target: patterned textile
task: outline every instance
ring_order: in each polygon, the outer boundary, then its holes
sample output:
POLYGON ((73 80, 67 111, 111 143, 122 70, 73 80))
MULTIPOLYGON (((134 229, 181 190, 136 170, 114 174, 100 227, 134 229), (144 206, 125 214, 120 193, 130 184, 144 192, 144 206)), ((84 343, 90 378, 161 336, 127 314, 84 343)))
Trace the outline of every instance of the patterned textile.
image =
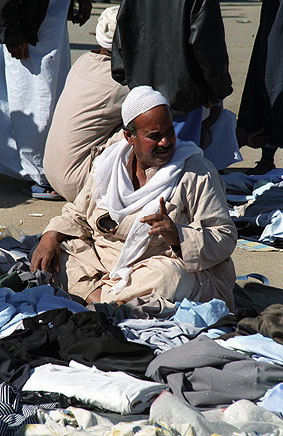
MULTIPOLYGON (((38 420, 41 424, 28 424, 21 428, 17 436, 34 436, 38 435, 45 436, 70 436, 74 435, 89 436, 133 436, 137 434, 140 436, 178 436, 181 434, 176 431, 173 425, 169 426, 163 421, 148 420, 148 419, 129 422, 123 422, 123 416, 121 422, 114 424, 106 418, 102 417, 95 413, 78 408, 70 407, 66 409, 60 409, 49 412, 40 411, 38 415, 38 420)), ((183 426, 182 436, 193 436, 194 434, 191 425, 188 423, 183 426)))
POLYGON ((31 424, 37 422, 36 414, 39 409, 53 409, 59 407, 59 403, 42 404, 37 406, 31 405, 26 405, 21 403, 20 398, 20 394, 10 385, 6 383, 2 383, 0 386, 0 436, 10 436, 14 435, 17 430, 21 427, 26 424, 31 424))
POLYGON ((237 247, 242 248, 246 250, 253 251, 269 251, 267 252, 274 251, 283 251, 283 250, 280 249, 272 246, 267 245, 263 243, 260 243, 256 241, 252 241, 243 239, 238 239, 237 243, 237 247))

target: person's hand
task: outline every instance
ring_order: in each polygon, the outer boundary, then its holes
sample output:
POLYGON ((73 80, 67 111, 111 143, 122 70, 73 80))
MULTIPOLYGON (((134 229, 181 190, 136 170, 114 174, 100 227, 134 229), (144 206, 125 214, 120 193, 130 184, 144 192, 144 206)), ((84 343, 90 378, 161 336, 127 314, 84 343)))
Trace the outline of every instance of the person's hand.
POLYGON ((28 45, 27 41, 24 41, 17 44, 6 44, 7 49, 8 51, 11 55, 11 57, 18 59, 25 59, 29 58, 28 45))
POLYGON ((77 12, 72 14, 72 22, 75 23, 79 23, 80 27, 81 26, 86 23, 86 21, 90 18, 92 6, 92 4, 91 0, 78 0, 79 6, 79 8, 77 12))
POLYGON ((160 199, 160 209, 158 213, 143 217, 139 222, 150 224, 151 228, 148 233, 151 235, 162 235, 168 243, 169 245, 174 246, 179 246, 180 244, 178 232, 177 228, 175 224, 168 215, 163 196, 160 199))
POLYGON ((42 236, 40 241, 38 245, 33 254, 31 262, 31 270, 32 272, 38 269, 44 271, 54 272, 59 272, 61 252, 60 249, 60 241, 62 241, 64 237, 62 234, 54 231, 48 231, 42 236))

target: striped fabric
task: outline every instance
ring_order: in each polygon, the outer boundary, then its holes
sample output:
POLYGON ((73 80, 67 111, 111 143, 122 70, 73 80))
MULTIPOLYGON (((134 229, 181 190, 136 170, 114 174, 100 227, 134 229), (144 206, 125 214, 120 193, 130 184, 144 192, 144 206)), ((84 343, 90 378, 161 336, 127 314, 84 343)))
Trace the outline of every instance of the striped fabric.
POLYGON ((22 404, 20 400, 21 394, 15 390, 12 386, 6 383, 2 383, 0 386, 0 436, 12 436, 22 425, 33 423, 37 423, 37 411, 40 409, 54 409, 60 407, 59 403, 55 403, 36 405, 30 405, 22 404))

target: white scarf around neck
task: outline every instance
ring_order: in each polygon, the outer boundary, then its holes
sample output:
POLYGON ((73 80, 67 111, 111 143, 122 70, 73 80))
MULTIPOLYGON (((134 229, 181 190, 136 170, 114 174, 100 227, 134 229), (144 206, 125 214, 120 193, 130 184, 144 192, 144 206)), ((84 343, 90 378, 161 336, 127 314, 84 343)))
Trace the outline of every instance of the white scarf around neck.
POLYGON ((193 155, 203 155, 202 151, 193 141, 185 142, 177 140, 175 151, 171 159, 166 165, 162 166, 144 186, 135 191, 126 166, 131 152, 131 145, 124 139, 104 150, 102 154, 97 157, 94 162, 95 167, 94 176, 97 188, 94 194, 96 201, 98 207, 109 211, 110 217, 119 224, 124 217, 139 210, 138 214, 125 241, 118 260, 114 267, 110 273, 110 278, 115 279, 121 279, 110 289, 116 294, 120 293, 123 288, 127 285, 128 279, 133 269, 128 266, 141 257, 148 247, 151 237, 148 233, 150 226, 145 223, 141 223, 140 219, 145 216, 158 212, 159 208, 159 200, 162 196, 165 201, 171 198, 179 180, 179 176, 184 166, 185 160, 193 155))

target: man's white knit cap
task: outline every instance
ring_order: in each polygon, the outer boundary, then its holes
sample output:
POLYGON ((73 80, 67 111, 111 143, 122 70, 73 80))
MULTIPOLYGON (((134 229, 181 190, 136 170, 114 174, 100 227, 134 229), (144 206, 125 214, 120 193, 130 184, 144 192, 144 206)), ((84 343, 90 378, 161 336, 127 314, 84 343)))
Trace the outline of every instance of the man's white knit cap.
POLYGON ((170 106, 167 100, 159 91, 154 90, 151 86, 139 86, 132 89, 127 96, 122 105, 122 116, 123 122, 125 127, 133 120, 138 116, 157 106, 164 105, 170 106))
POLYGON ((99 17, 96 29, 96 39, 99 45, 104 48, 111 50, 112 48, 112 43, 114 34, 116 27, 116 20, 119 6, 112 6, 114 7, 109 7, 104 10, 99 17))

